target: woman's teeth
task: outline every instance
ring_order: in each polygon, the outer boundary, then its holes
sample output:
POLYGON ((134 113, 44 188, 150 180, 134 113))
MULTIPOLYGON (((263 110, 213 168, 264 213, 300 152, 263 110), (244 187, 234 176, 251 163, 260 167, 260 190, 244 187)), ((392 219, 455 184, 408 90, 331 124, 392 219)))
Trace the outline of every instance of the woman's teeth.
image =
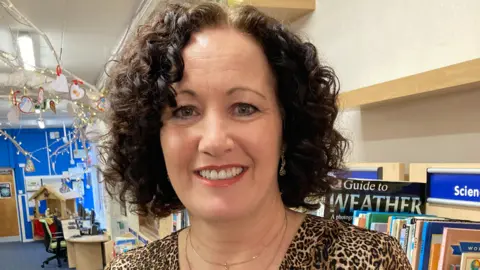
POLYGON ((198 172, 201 176, 210 180, 222 180, 232 178, 242 173, 244 168, 240 167, 233 167, 233 168, 218 170, 202 170, 198 172))

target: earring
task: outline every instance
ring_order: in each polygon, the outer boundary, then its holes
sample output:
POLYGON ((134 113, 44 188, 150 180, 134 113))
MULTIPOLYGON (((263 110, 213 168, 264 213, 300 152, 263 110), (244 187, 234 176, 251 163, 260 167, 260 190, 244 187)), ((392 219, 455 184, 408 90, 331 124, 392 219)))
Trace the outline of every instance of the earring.
POLYGON ((281 176, 285 176, 286 175, 286 171, 285 167, 286 163, 284 152, 282 149, 281 158, 281 166, 279 171, 279 175, 281 176))

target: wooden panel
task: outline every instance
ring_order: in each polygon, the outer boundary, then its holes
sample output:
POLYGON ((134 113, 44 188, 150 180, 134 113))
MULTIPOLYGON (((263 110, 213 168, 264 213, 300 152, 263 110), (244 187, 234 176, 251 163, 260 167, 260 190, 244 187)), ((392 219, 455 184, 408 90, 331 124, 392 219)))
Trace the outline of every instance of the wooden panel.
POLYGON ((450 218, 467 220, 480 221, 480 209, 472 207, 458 206, 427 203, 426 212, 427 214, 434 215, 441 217, 446 217, 450 218))
POLYGON ((281 21, 291 22, 305 15, 315 10, 316 4, 316 0, 228 0, 228 5, 232 6, 240 4, 246 4, 251 5, 256 7, 263 12, 281 21))
POLYGON ((402 163, 348 163, 346 164, 348 168, 377 167, 382 167, 382 180, 391 181, 395 181, 404 180, 405 176, 405 165, 402 163))
POLYGON ((113 259, 114 245, 114 241, 110 240, 112 241, 105 242, 104 245, 104 255, 106 264, 110 263, 113 259))
POLYGON ((173 219, 172 215, 169 216, 160 220, 159 225, 159 232, 160 238, 163 238, 171 234, 173 229, 172 225, 173 223, 173 219))
POLYGON ((480 169, 480 163, 413 163, 409 165, 409 181, 414 182, 427 183, 427 169, 432 168, 447 168, 470 169, 480 169))
POLYGON ((103 269, 103 260, 102 247, 103 243, 74 243, 75 257, 75 264, 77 270, 99 270, 103 269))
POLYGON ((406 98, 420 97, 444 93, 451 91, 462 91, 480 88, 480 58, 476 59, 445 67, 417 74, 394 80, 350 91, 340 94, 339 101, 339 106, 344 109, 355 108, 377 104, 384 102, 406 98))
POLYGON ((75 247, 74 243, 67 241, 67 248, 68 264, 69 268, 75 268, 76 266, 75 248, 75 247))
POLYGON ((10 171, 9 174, 0 174, 0 183, 6 183, 10 184, 11 197, 7 198, 0 198, 0 211, 1 215, 0 230, 0 237, 6 237, 19 236, 18 218, 17 209, 16 196, 15 185, 13 176, 10 171))

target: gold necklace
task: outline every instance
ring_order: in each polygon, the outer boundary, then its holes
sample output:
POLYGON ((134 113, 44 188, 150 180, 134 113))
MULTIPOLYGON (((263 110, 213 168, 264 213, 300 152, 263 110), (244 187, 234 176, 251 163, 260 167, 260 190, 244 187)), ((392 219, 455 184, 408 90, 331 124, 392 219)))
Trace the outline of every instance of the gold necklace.
MULTIPOLYGON (((232 267, 238 265, 250 262, 256 260, 261 254, 264 250, 265 248, 258 254, 249 259, 247 259, 243 261, 232 263, 229 264, 228 262, 220 263, 210 261, 205 259, 198 253, 194 247, 190 237, 190 228, 187 230, 186 241, 187 242, 189 242, 192 248, 196 255, 202 259, 204 261, 210 264, 220 266, 224 268, 224 270, 229 270, 231 266, 232 267)), ((288 224, 287 216, 287 212, 285 211, 284 225, 281 227, 285 227, 284 228, 281 240, 278 245, 273 257, 269 263, 267 267, 271 265, 272 264, 281 245, 285 236, 288 224)), ((190 259, 189 261, 187 249, 188 244, 186 242, 185 246, 185 253, 188 266, 190 270, 192 269, 190 259)), ((278 234, 273 238, 275 239, 278 234)))

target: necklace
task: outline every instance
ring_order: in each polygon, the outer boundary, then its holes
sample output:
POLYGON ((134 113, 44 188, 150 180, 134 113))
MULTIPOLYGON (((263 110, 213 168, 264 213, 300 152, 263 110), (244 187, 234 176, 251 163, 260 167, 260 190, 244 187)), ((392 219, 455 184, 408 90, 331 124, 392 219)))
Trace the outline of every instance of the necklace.
MULTIPOLYGON (((192 248, 196 255, 202 259, 204 261, 210 264, 219 266, 223 267, 224 270, 229 270, 231 266, 232 267, 238 265, 250 262, 256 260, 261 255, 264 250, 264 249, 258 254, 248 259, 239 262, 231 263, 226 262, 222 263, 213 262, 205 259, 197 252, 193 245, 191 241, 190 235, 190 231, 191 229, 189 228, 186 233, 187 233, 186 238, 186 242, 188 242, 189 242, 192 248)), ((273 262, 276 256, 275 256, 278 252, 282 242, 283 242, 286 232, 288 225, 288 223, 287 214, 285 210, 284 225, 281 227, 284 227, 282 237, 277 247, 273 257, 270 261, 267 267, 271 265, 273 262)), ((190 270, 192 269, 190 260, 189 259, 187 249, 187 243, 185 245, 185 253, 188 266, 190 270)), ((273 238, 275 239, 277 235, 281 232, 277 232, 279 233, 273 238)))

